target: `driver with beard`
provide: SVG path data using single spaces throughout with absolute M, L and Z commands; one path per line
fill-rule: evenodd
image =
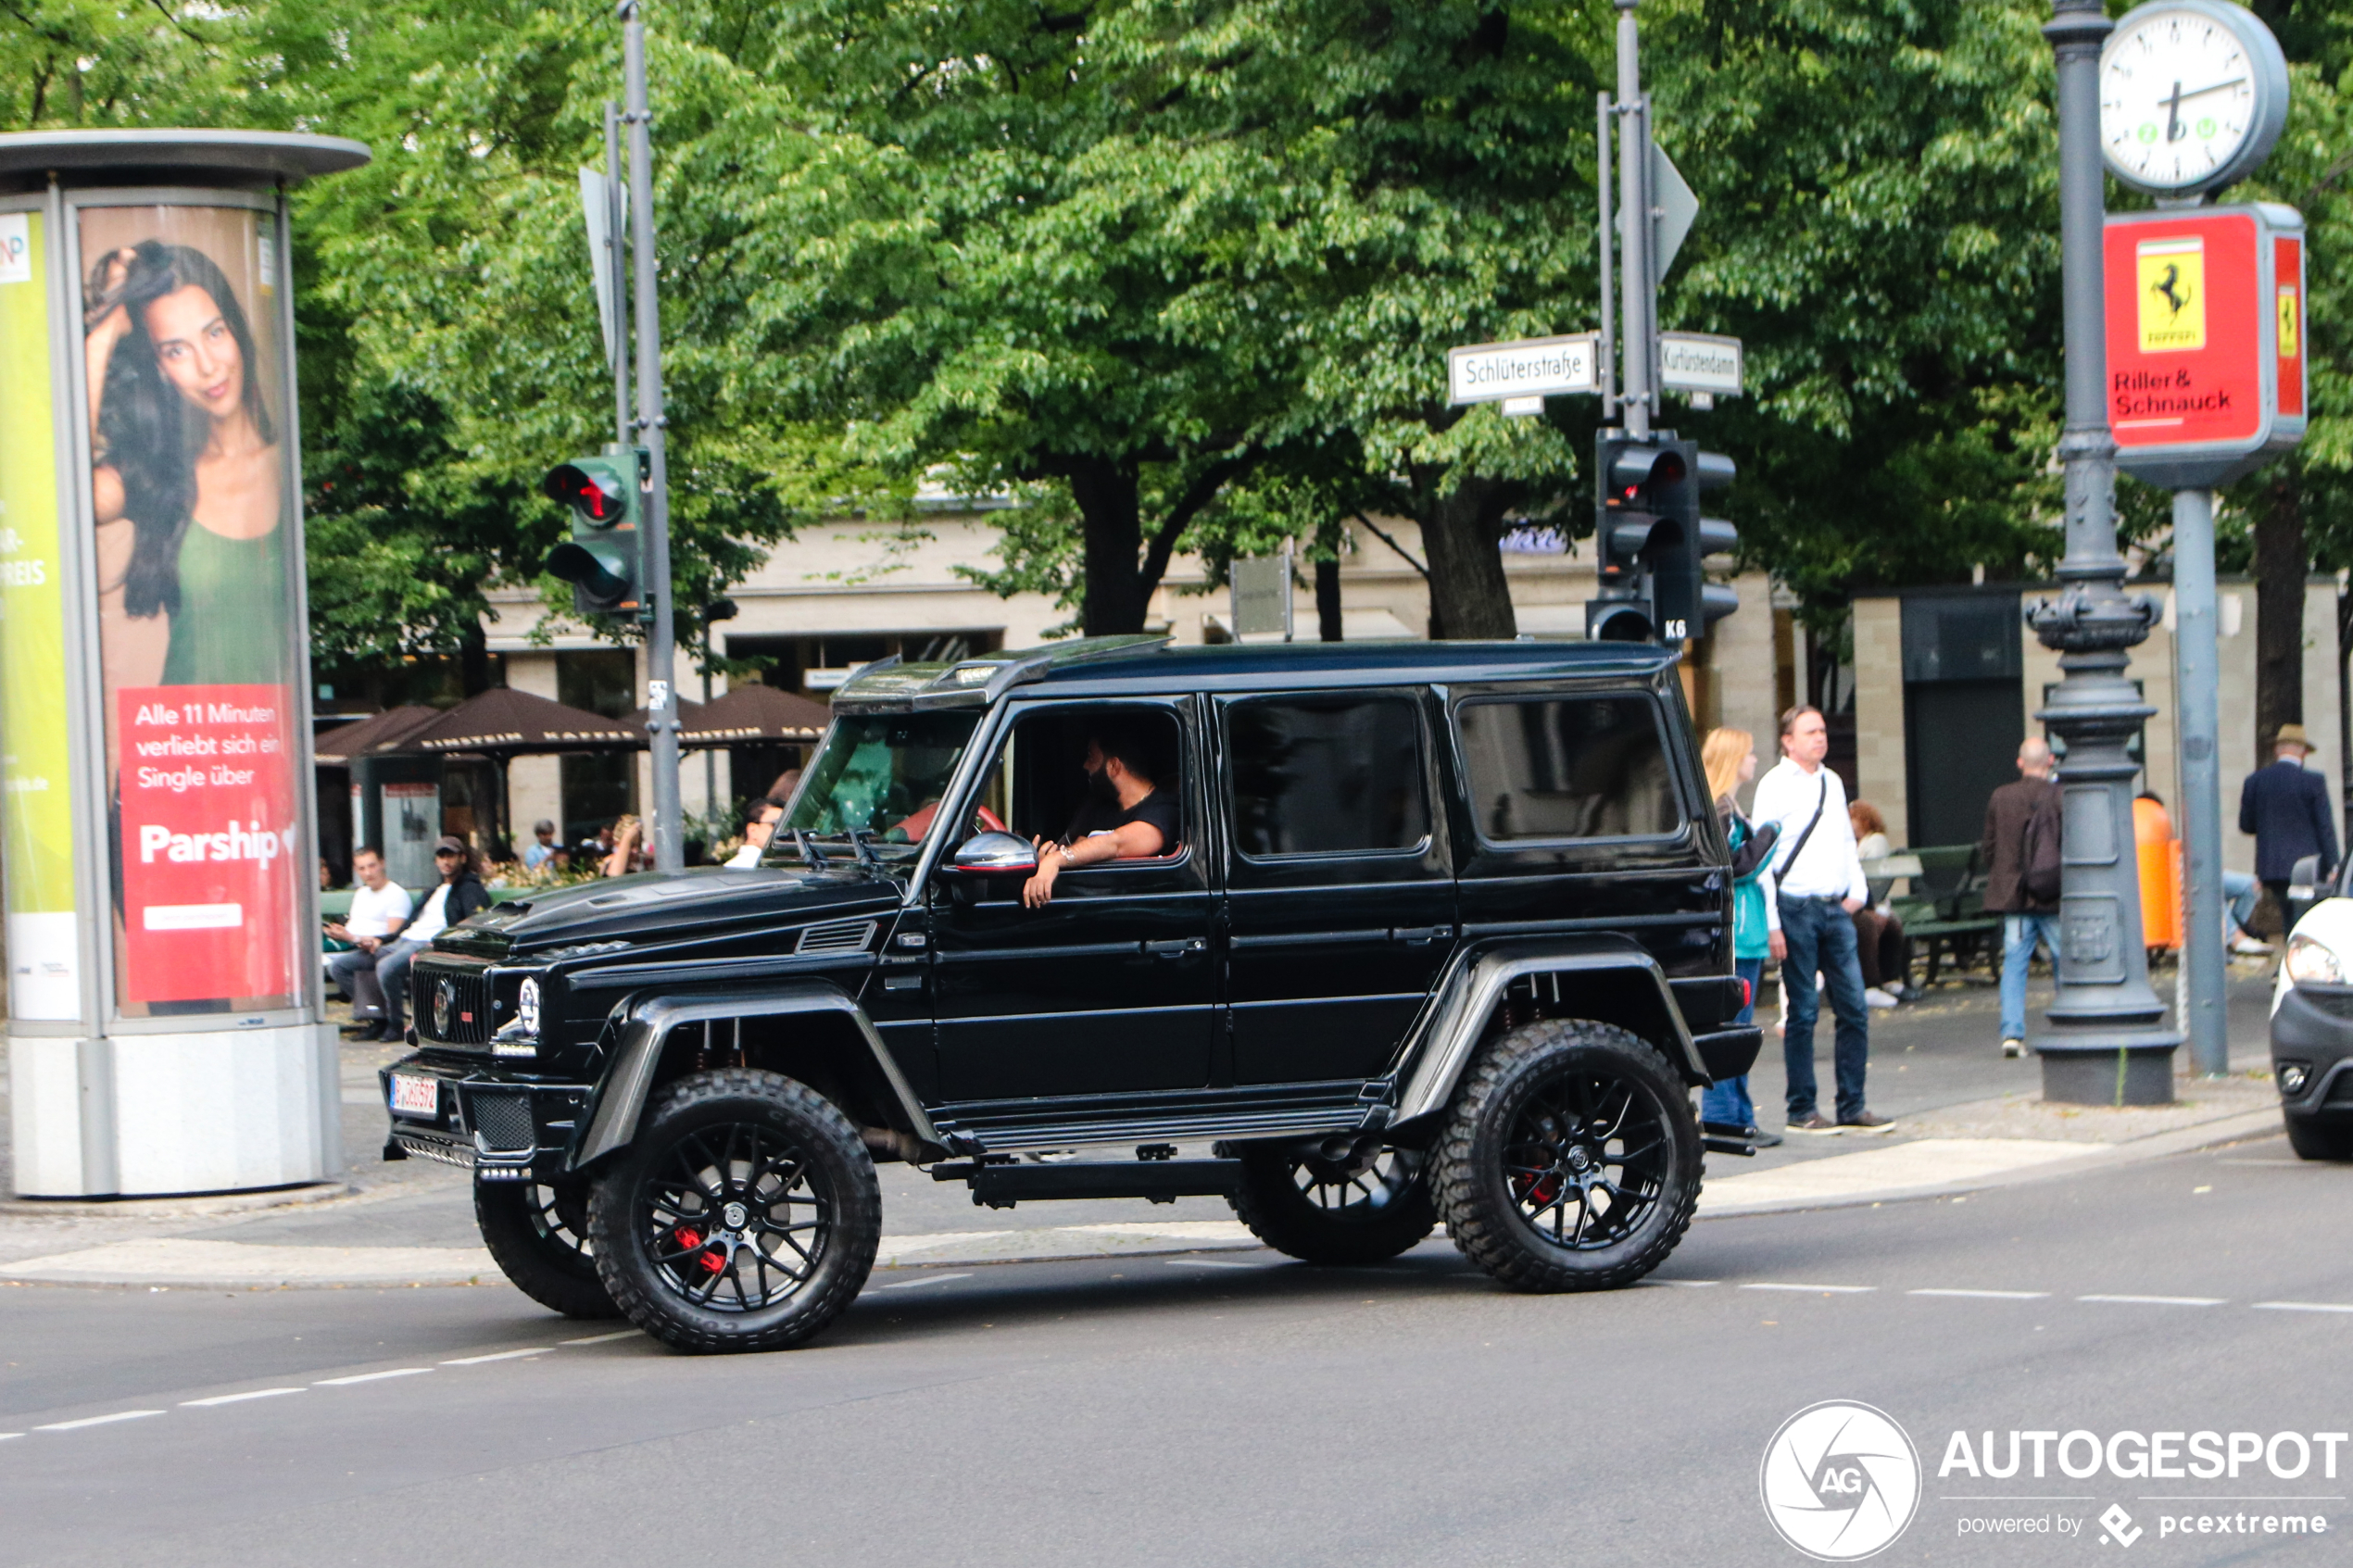
M 1088 777 L 1088 797 L 1059 840 L 1035 839 L 1039 867 L 1024 889 L 1024 903 L 1032 909 L 1047 906 L 1057 877 L 1065 869 L 1161 855 L 1179 840 L 1178 809 L 1171 792 L 1162 790 L 1149 774 L 1151 748 L 1136 726 L 1107 721 L 1090 732 L 1082 766 Z

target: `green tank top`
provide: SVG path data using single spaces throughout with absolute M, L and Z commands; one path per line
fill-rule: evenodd
M 251 540 L 231 540 L 192 521 L 183 537 L 178 562 L 182 604 L 173 615 L 162 681 L 166 685 L 287 683 L 286 626 L 294 615 L 283 551 L 287 529 L 283 518 L 279 526 Z

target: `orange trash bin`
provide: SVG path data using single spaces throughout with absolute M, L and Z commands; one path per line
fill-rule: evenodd
M 2180 843 L 2175 837 L 2168 811 L 2155 800 L 2136 799 L 2133 805 L 2140 887 L 2144 943 L 2148 947 L 2179 948 L 2182 943 Z

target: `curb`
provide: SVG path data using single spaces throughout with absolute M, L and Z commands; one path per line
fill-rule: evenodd
M 120 1198 L 71 1197 L 60 1198 L 16 1197 L 0 1200 L 0 1216 L 55 1219 L 203 1217 L 258 1211 L 276 1208 L 320 1203 L 354 1195 L 361 1190 L 344 1181 L 332 1181 L 248 1192 L 174 1197 Z

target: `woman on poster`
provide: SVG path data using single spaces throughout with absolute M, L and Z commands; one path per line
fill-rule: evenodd
M 220 267 L 198 249 L 152 239 L 110 252 L 93 269 L 85 296 L 86 352 L 103 610 L 110 610 L 108 685 L 283 684 L 287 678 L 282 621 L 288 609 L 283 548 L 287 500 L 277 431 L 262 392 L 263 369 L 243 305 Z

